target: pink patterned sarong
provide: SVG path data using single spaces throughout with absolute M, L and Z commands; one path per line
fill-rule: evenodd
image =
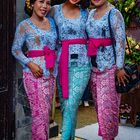
M 49 114 L 51 110 L 51 106 L 54 93 L 55 83 L 55 78 L 51 75 L 47 79 L 46 77 L 36 78 L 31 74 L 33 73 L 25 73 L 24 71 L 23 75 L 24 85 L 28 98 L 30 105 L 32 116 L 32 140 L 48 140 L 49 121 Z
M 95 105 L 97 113 L 97 116 L 99 127 L 98 135 L 102 136 L 103 140 L 112 140 L 117 136 L 118 132 L 119 114 L 120 96 L 121 95 L 117 93 L 115 87 L 115 72 L 116 68 L 114 65 L 111 69 L 106 69 L 104 72 L 100 72 L 97 68 L 93 67 L 93 70 L 91 76 L 91 80 L 90 85 L 91 83 L 91 89 L 93 97 L 93 98 L 95 101 Z

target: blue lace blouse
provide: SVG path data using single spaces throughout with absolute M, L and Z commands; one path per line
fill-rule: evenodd
M 45 76 L 49 76 L 50 74 L 48 69 L 46 69 L 45 64 L 44 56 L 39 57 L 29 58 L 22 52 L 23 48 L 24 44 L 25 44 L 28 50 L 43 50 L 44 46 L 46 46 L 50 48 L 52 50 L 54 50 L 56 47 L 57 34 L 55 24 L 52 18 L 48 17 L 50 24 L 50 29 L 46 30 L 41 29 L 34 24 L 29 18 L 21 22 L 16 29 L 15 37 L 13 43 L 12 49 L 12 53 L 18 61 L 22 64 L 24 73 L 25 72 L 31 72 L 29 68 L 27 67 L 27 63 L 29 63 L 31 61 L 39 65 L 43 70 L 43 75 Z M 57 68 L 55 67 L 53 75 L 56 76 L 57 74 Z
M 116 64 L 117 68 L 122 68 L 124 64 L 125 48 L 126 43 L 125 38 L 126 38 L 125 33 L 125 26 L 123 18 L 120 12 L 112 6 L 112 8 L 110 16 L 111 27 L 113 31 L 114 36 L 116 43 L 115 47 L 116 55 Z M 99 19 L 94 19 L 94 17 L 95 9 L 94 9 L 90 11 L 86 25 L 86 30 L 88 34 L 89 37 L 94 38 L 108 38 L 110 37 L 110 33 L 108 23 L 108 17 L 109 11 L 105 13 L 106 14 Z M 104 48 L 104 50 L 103 52 L 102 47 L 99 47 L 98 50 L 97 54 L 96 59 L 97 66 L 100 71 L 104 71 L 107 67 L 108 68 L 110 69 L 115 63 L 114 55 L 112 46 L 108 46 Z
M 80 13 L 79 17 L 75 18 L 76 19 L 71 19 L 64 16 L 62 9 L 63 4 L 59 4 L 61 5 L 56 5 L 52 8 L 53 10 L 54 15 L 53 16 L 57 26 L 58 32 L 58 37 L 60 41 L 64 40 L 73 39 L 87 39 L 86 28 L 86 23 L 88 16 L 88 11 L 86 10 L 80 9 Z M 73 61 L 75 61 L 76 66 L 80 67 L 81 66 L 89 65 L 89 57 L 87 57 L 87 47 L 86 45 L 76 44 L 77 45 L 73 44 L 75 45 L 70 45 L 69 50 L 69 67 L 70 67 L 74 64 Z M 71 54 L 78 54 L 78 59 L 71 59 Z M 59 55 L 60 57 L 61 51 L 61 47 L 60 45 L 58 47 Z

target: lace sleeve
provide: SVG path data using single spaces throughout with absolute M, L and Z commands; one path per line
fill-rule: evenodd
M 125 48 L 126 44 L 126 40 L 125 27 L 124 20 L 120 12 L 116 9 L 112 11 L 111 16 L 112 14 L 111 18 L 111 22 L 112 20 L 111 24 L 113 31 L 114 36 L 116 43 L 115 49 L 116 51 L 116 64 L 117 68 L 122 68 L 124 64 Z
M 12 47 L 12 53 L 17 60 L 19 60 L 20 63 L 25 65 L 30 61 L 29 58 L 26 57 L 22 51 L 22 48 L 24 43 L 26 39 L 25 27 L 21 24 L 19 24 L 19 25 L 16 29 L 16 31 Z

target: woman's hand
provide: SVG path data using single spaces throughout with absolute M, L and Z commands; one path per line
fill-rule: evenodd
M 122 83 L 124 87 L 125 85 L 125 83 L 130 81 L 128 81 L 129 76 L 125 71 L 124 69 L 120 69 L 116 71 L 116 75 L 120 86 Z
M 27 64 L 33 74 L 36 78 L 38 78 L 42 77 L 43 73 L 43 70 L 40 68 L 41 67 L 36 64 L 32 62 L 30 62 Z

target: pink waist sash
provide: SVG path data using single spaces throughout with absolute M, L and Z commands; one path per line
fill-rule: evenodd
M 27 56 L 30 57 L 36 57 L 45 56 L 46 67 L 47 69 L 50 68 L 54 68 L 56 59 L 57 58 L 55 50 L 50 50 L 50 47 L 49 49 L 46 45 L 43 50 L 32 50 L 28 52 Z
M 100 46 L 104 47 L 112 45 L 112 39 L 110 38 L 89 38 L 88 43 L 88 56 L 90 56 L 97 55 L 98 47 L 102 47 Z
M 63 98 L 68 98 L 68 93 L 69 89 L 68 84 L 69 86 L 68 81 L 68 63 L 69 49 L 69 45 L 76 44 L 87 44 L 87 41 L 84 39 L 73 39 L 69 40 L 63 40 L 62 43 L 62 52 L 60 58 L 59 68 L 60 78 L 60 83 L 62 87 L 62 92 Z

